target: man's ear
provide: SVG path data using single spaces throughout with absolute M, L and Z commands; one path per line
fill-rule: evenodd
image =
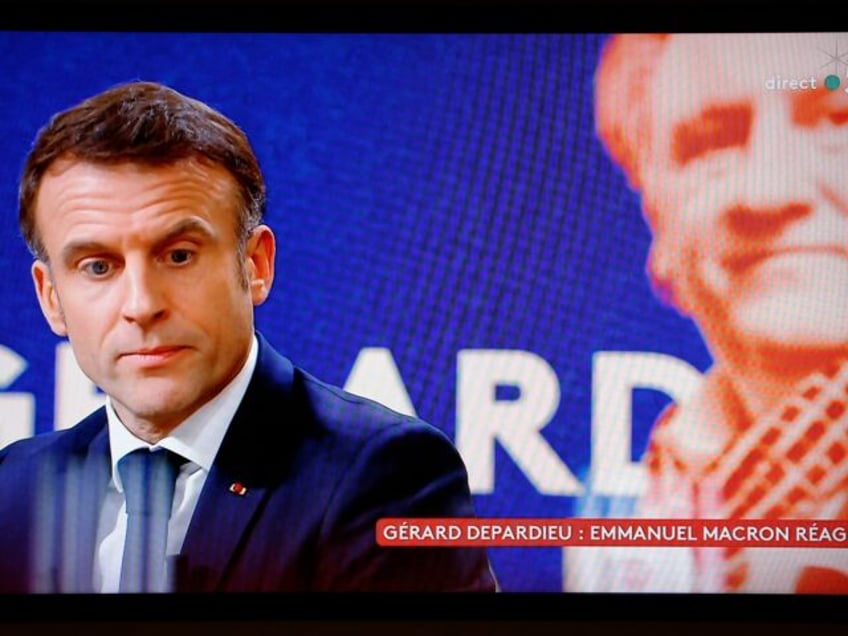
M 42 312 L 53 332 L 60 337 L 67 337 L 67 328 L 64 315 L 55 285 L 48 265 L 39 259 L 33 263 L 31 270 L 36 293 Z
M 270 292 L 274 277 L 274 262 L 276 249 L 275 238 L 271 229 L 265 225 L 258 225 L 251 233 L 246 244 L 245 257 L 248 282 L 253 304 L 258 306 L 266 300 Z

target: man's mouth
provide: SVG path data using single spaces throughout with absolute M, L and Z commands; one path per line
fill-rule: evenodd
M 181 345 L 161 345 L 161 346 L 141 348 L 124 352 L 120 354 L 119 358 L 127 360 L 144 367 L 160 366 L 167 363 L 172 359 L 188 349 L 188 347 Z
M 722 259 L 723 266 L 730 271 L 741 273 L 751 268 L 767 262 L 777 262 L 784 259 L 814 259 L 819 257 L 848 259 L 848 250 L 845 246 L 817 244 L 815 245 L 797 245 L 770 247 L 760 249 L 756 248 L 734 251 Z

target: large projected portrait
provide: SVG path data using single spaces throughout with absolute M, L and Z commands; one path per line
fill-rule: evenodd
M 596 79 L 596 110 L 599 135 L 638 192 L 653 236 L 648 270 L 659 295 L 697 324 L 715 361 L 689 398 L 665 411 L 654 426 L 644 461 L 648 470 L 647 488 L 635 507 L 638 515 L 663 518 L 828 519 L 848 517 L 848 358 L 848 192 L 842 182 L 848 163 L 848 96 L 840 87 L 844 82 L 844 60 L 828 53 L 840 41 L 831 34 L 738 34 L 687 36 L 621 36 L 606 47 Z M 576 588 L 675 591 L 848 592 L 848 552 L 823 549 L 711 549 L 604 550 L 572 572 Z
M 848 517 L 848 192 L 841 178 L 848 165 L 848 34 L 296 34 L 3 32 L 0 39 L 3 210 L 0 294 L 0 482 L 0 532 L 17 546 L 0 566 L 0 588 L 40 591 L 417 589 L 522 592 L 848 592 L 848 545 L 840 544 Z M 394 547 L 374 543 L 379 519 L 408 517 L 544 523 L 628 521 L 814 522 L 843 533 L 793 547 L 695 541 L 685 545 L 536 541 Z M 133 522 L 122 456 L 150 446 L 181 455 L 180 464 L 143 467 L 137 482 L 168 485 L 160 524 Z M 132 545 L 138 526 L 154 536 L 158 557 L 148 563 Z M 123 582 L 136 566 L 144 583 Z

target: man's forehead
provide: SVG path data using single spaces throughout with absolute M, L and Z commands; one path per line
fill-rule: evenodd
M 143 162 L 122 161 L 117 163 L 92 161 L 66 156 L 54 161 L 46 172 L 39 187 L 34 207 L 36 220 L 41 226 L 46 250 L 59 238 L 67 239 L 66 234 L 73 225 L 83 228 L 112 219 L 129 222 L 128 214 L 134 214 L 147 210 L 141 218 L 152 218 L 158 215 L 189 212 L 201 214 L 204 218 L 214 216 L 227 224 L 235 224 L 238 214 L 236 181 L 225 168 L 206 161 L 190 158 L 164 164 L 151 164 Z
M 654 103 L 659 120 L 670 122 L 697 115 L 706 105 L 764 99 L 780 99 L 783 91 L 768 88 L 770 80 L 806 80 L 816 77 L 818 90 L 823 90 L 823 78 L 830 72 L 827 67 L 832 53 L 838 50 L 848 53 L 848 34 L 826 33 L 737 33 L 733 34 L 679 34 L 670 38 L 657 70 L 653 89 Z M 843 75 L 846 67 L 842 63 L 838 72 Z
M 72 154 L 66 154 L 60 156 L 50 164 L 45 172 L 45 178 L 61 176 L 70 170 L 78 173 L 87 171 L 102 172 L 112 172 L 128 174 L 153 174 L 163 172 L 180 172 L 202 176 L 213 176 L 217 180 L 221 179 L 235 181 L 224 167 L 214 163 L 203 157 L 197 156 L 188 156 L 174 159 L 164 163 L 158 163 L 129 159 L 123 160 L 101 161 L 76 156 Z
M 147 185 L 180 187 L 192 189 L 202 193 L 208 199 L 218 201 L 229 201 L 236 205 L 238 185 L 231 173 L 223 167 L 202 158 L 188 157 L 162 164 L 136 161 L 101 162 L 66 155 L 55 160 L 47 168 L 36 193 L 34 208 L 36 217 L 40 217 L 45 197 L 54 204 L 58 201 L 72 200 L 81 195 L 98 195 L 105 191 L 110 192 L 118 183 L 130 186 L 127 197 L 133 194 L 144 197 L 145 192 L 153 196 Z

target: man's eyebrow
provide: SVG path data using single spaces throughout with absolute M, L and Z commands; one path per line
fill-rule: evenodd
M 815 126 L 824 118 L 834 115 L 844 114 L 847 106 L 841 96 L 841 91 L 819 90 L 804 90 L 791 95 L 792 113 L 793 122 L 801 126 Z
M 78 254 L 105 252 L 108 251 L 108 247 L 104 244 L 96 241 L 82 240 L 70 242 L 63 247 L 60 253 L 60 262 L 67 264 L 71 264 Z
M 200 235 L 204 238 L 211 239 L 215 238 L 216 234 L 212 228 L 208 224 L 197 218 L 189 218 L 182 221 L 177 224 L 154 242 L 153 250 L 156 251 L 184 236 L 189 234 Z
M 672 155 L 677 165 L 684 165 L 693 159 L 713 151 L 725 148 L 744 145 L 748 139 L 753 119 L 753 110 L 750 104 L 746 102 L 709 105 L 695 115 L 675 125 L 672 132 Z
M 206 223 L 199 219 L 191 218 L 179 222 L 164 234 L 156 239 L 153 245 L 153 252 L 160 250 L 169 244 L 180 238 L 190 234 L 199 235 L 208 239 L 214 239 L 216 235 L 213 229 Z M 60 255 L 62 263 L 71 264 L 79 254 L 109 252 L 110 248 L 103 242 L 87 240 L 71 241 L 62 248 Z

